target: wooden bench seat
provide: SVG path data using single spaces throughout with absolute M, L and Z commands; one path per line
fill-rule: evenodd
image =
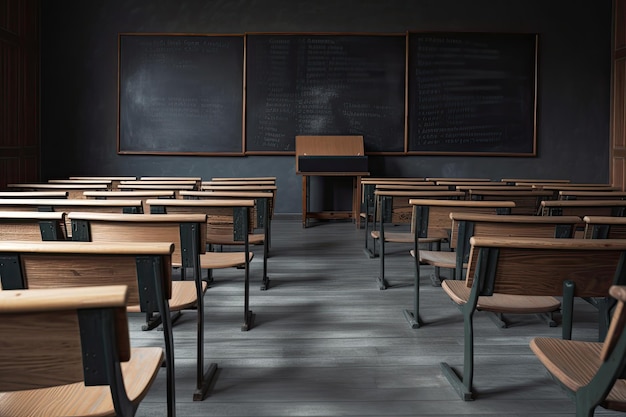
M 0 280 L 2 291 L 28 289 L 48 289 L 61 288 L 67 290 L 76 287 L 112 285 L 123 285 L 128 287 L 127 308 L 129 312 L 140 311 L 146 314 L 159 313 L 163 319 L 163 330 L 162 334 L 165 353 L 167 412 L 168 417 L 175 417 L 175 387 L 173 341 L 170 317 L 169 302 L 172 292 L 171 269 L 171 255 L 174 250 L 174 244 L 165 242 L 138 243 L 130 242 L 100 243 L 64 241 L 48 242 L 0 241 Z M 50 326 L 54 321 L 50 316 L 47 321 Z
M 128 287 L 122 285 L 55 289 L 0 291 L 0 337 L 4 341 L 0 345 L 0 415 L 15 417 L 46 416 L 108 416 L 129 417 L 134 416 L 138 406 L 154 382 L 164 359 L 163 349 L 159 347 L 131 347 L 125 308 L 128 294 Z
M 554 378 L 574 401 L 576 409 L 576 416 L 585 417 L 593 416 L 595 409 L 599 406 L 609 409 L 626 412 L 626 381 L 623 377 L 626 361 L 626 333 L 624 329 L 626 325 L 626 286 L 612 286 L 609 291 L 610 296 L 617 300 L 617 305 L 615 309 L 608 334 L 603 343 L 598 342 L 576 341 L 541 337 L 533 338 L 530 343 L 530 347 L 533 352 Z
M 458 371 L 446 363 L 441 364 L 443 373 L 463 400 L 473 399 L 473 353 L 474 347 L 473 318 L 482 297 L 491 297 L 496 294 L 530 296 L 562 296 L 562 329 L 564 338 L 572 330 L 574 297 L 597 297 L 606 295 L 611 285 L 624 285 L 626 278 L 626 240 L 606 239 L 602 241 L 589 239 L 529 238 L 476 236 L 470 239 L 471 248 L 465 281 L 448 280 L 442 281 L 442 287 L 459 308 L 463 316 L 465 336 L 464 340 L 463 371 Z

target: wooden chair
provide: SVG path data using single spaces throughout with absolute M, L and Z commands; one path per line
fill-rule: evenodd
M 411 183 L 407 181 L 400 183 L 393 183 L 389 182 L 383 183 L 371 182 L 362 180 L 362 196 L 361 213 L 360 215 L 364 225 L 364 253 L 370 258 L 377 257 L 375 241 L 376 237 L 372 237 L 372 232 L 377 235 L 378 226 L 377 225 L 380 220 L 380 198 L 377 199 L 376 190 L 380 190 L 379 196 L 383 190 L 387 191 L 410 192 L 434 191 L 441 192 L 449 191 L 448 186 L 437 186 L 431 183 L 423 181 L 416 183 Z M 396 202 L 396 204 L 406 204 L 406 201 L 400 199 L 401 203 Z M 460 198 L 460 194 L 450 196 L 456 198 Z M 397 197 L 404 197 L 399 192 Z M 370 239 L 372 244 L 370 245 Z
M 370 235 L 374 242 L 374 247 L 378 242 L 380 272 L 377 278 L 379 289 L 383 290 L 388 288 L 389 284 L 385 276 L 386 247 L 388 243 L 409 245 L 414 242 L 414 231 L 417 226 L 413 214 L 413 209 L 409 202 L 409 198 L 450 199 L 462 198 L 463 193 L 455 191 L 411 191 L 375 190 L 375 197 L 377 201 L 376 206 L 380 207 L 379 214 L 375 212 L 375 218 L 379 218 L 378 230 L 371 230 Z M 449 237 L 447 233 L 440 230 L 432 230 L 420 237 L 419 243 L 440 246 L 441 242 Z M 401 231 L 392 231 L 388 230 L 392 225 L 400 227 Z
M 545 238 L 485 237 L 470 238 L 471 249 L 465 281 L 448 280 L 442 281 L 442 287 L 462 312 L 464 323 L 464 357 L 462 374 L 446 363 L 441 364 L 443 373 L 463 400 L 473 400 L 473 352 L 474 348 L 473 319 L 479 300 L 484 311 L 490 311 L 486 298 L 512 295 L 527 296 L 562 296 L 562 335 L 571 334 L 574 297 L 604 296 L 612 285 L 626 285 L 626 240 L 606 240 Z
M 67 236 L 66 227 L 66 213 L 62 212 L 33 212 L 20 211 L 16 212 L 0 211 L 0 240 L 6 240 L 10 241 L 17 240 L 35 241 L 39 240 L 48 241 L 65 240 Z
M 454 253 L 441 251 L 441 247 L 424 251 L 419 249 L 419 245 L 426 236 L 442 236 L 449 242 L 451 251 L 455 249 L 456 241 L 452 239 L 452 221 L 449 213 L 460 211 L 474 213 L 497 214 L 509 214 L 511 209 L 515 206 L 513 202 L 501 201 L 485 202 L 479 201 L 426 199 L 412 198 L 408 201 L 412 208 L 412 221 L 414 225 L 411 238 L 412 247 L 410 253 L 414 260 L 414 288 L 413 311 L 405 310 L 404 315 L 412 328 L 419 328 L 421 321 L 419 314 L 420 283 L 421 279 L 420 263 L 427 263 L 435 267 L 435 271 L 430 278 L 433 286 L 441 286 L 440 268 L 456 264 L 456 257 Z
M 454 248 L 454 252 L 419 251 L 419 262 L 440 268 L 447 268 L 453 270 L 453 279 L 462 280 L 466 270 L 470 249 L 470 237 L 477 236 L 522 237 L 545 238 L 573 238 L 576 226 L 580 223 L 581 219 L 575 216 L 541 216 L 488 214 L 465 211 L 452 212 L 448 215 L 452 221 L 452 229 L 450 241 Z M 489 316 L 500 328 L 508 327 L 508 323 L 504 316 L 507 311 L 517 314 L 549 314 L 548 322 L 551 327 L 556 326 L 551 314 L 560 309 L 560 301 L 552 296 L 532 297 L 510 295 L 506 297 L 486 298 L 490 302 L 502 301 L 498 312 Z M 476 309 L 481 310 L 480 299 Z M 413 319 L 412 315 L 405 313 L 409 319 Z M 489 310 L 496 310 L 493 305 Z M 412 325 L 414 321 L 408 320 Z M 419 263 L 415 264 L 419 269 Z
M 609 291 L 610 296 L 617 300 L 617 306 L 615 310 L 609 331 L 604 343 L 566 340 L 540 337 L 533 338 L 530 342 L 530 347 L 533 352 L 565 392 L 574 400 L 577 417 L 592 417 L 598 406 L 611 410 L 626 411 L 626 381 L 623 377 L 626 366 L 626 333 L 624 329 L 626 325 L 626 286 L 612 286 Z
M 171 257 L 175 244 L 163 242 L 141 243 L 100 243 L 67 241 L 63 242 L 51 242 L 1 241 L 0 246 L 0 281 L 3 294 L 6 290 L 63 288 L 65 290 L 75 287 L 110 285 L 124 285 L 128 287 L 127 308 L 128 312 L 159 313 L 163 319 L 163 333 L 165 352 L 167 411 L 169 417 L 175 416 L 175 388 L 173 342 L 168 299 L 172 298 L 171 265 Z M 55 321 L 49 317 L 47 324 L 53 325 Z
M 0 347 L 0 415 L 16 417 L 29 416 L 110 416 L 127 417 L 134 416 L 138 406 L 152 385 L 163 362 L 163 349 L 159 347 L 131 347 L 126 314 L 127 287 L 118 286 L 31 290 L 0 291 L 0 337 L 3 341 Z
M 244 303 L 243 307 L 244 315 L 243 323 L 241 327 L 242 331 L 246 331 L 252 328 L 255 316 L 249 307 L 249 278 L 250 262 L 254 255 L 249 248 L 249 231 L 253 223 L 251 213 L 254 206 L 254 200 L 250 199 L 206 200 L 167 199 L 159 200 L 147 200 L 148 206 L 156 205 L 164 207 L 165 213 L 172 214 L 203 214 L 207 216 L 207 252 L 200 256 L 200 268 L 208 271 L 207 279 L 210 284 L 213 280 L 212 273 L 214 269 L 235 268 L 244 268 Z M 230 245 L 243 246 L 243 251 L 213 252 L 213 245 Z
M 180 196 L 184 199 L 198 200 L 207 199 L 211 200 L 226 199 L 243 199 L 245 200 L 254 199 L 255 203 L 252 214 L 253 221 L 248 238 L 249 245 L 257 245 L 263 247 L 263 277 L 260 289 L 263 291 L 269 289 L 270 281 L 267 271 L 268 262 L 271 239 L 271 223 L 274 201 L 274 195 L 272 192 L 242 191 L 181 191 Z M 244 242 L 229 242 L 229 244 L 241 244 Z
M 90 213 L 72 212 L 68 214 L 74 232 L 72 236 L 72 240 L 102 243 L 112 243 L 125 244 L 129 242 L 143 242 L 148 243 L 157 241 L 174 243 L 174 250 L 171 256 L 172 267 L 181 269 L 182 280 L 172 281 L 172 296 L 169 302 L 169 310 L 175 314 L 171 321 L 175 322 L 183 310 L 195 309 L 197 325 L 197 350 L 196 389 L 193 400 L 204 400 L 217 370 L 217 364 L 211 363 L 205 372 L 204 359 L 204 305 L 203 298 L 207 288 L 207 282 L 201 279 L 200 256 L 206 252 L 206 214 L 166 214 L 162 215 L 138 214 Z M 162 316 L 155 317 L 150 314 L 147 318 L 146 330 L 155 328 L 162 323 Z M 192 273 L 192 281 L 185 280 L 188 268 Z

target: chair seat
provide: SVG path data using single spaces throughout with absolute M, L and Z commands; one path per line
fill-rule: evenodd
M 221 236 L 217 237 L 207 236 L 207 243 L 215 245 L 242 245 L 245 243 L 242 241 L 236 241 L 230 236 Z M 263 245 L 265 236 L 260 233 L 248 234 L 249 244 L 254 245 Z
M 385 232 L 385 242 L 404 243 L 413 243 L 414 239 L 414 234 L 411 232 Z M 425 238 L 419 238 L 419 243 L 431 243 L 438 242 L 443 239 L 439 237 Z M 380 239 L 380 232 L 377 230 L 370 232 L 372 239 Z
M 603 343 L 566 340 L 553 338 L 534 338 L 530 343 L 530 347 L 537 357 L 547 369 L 552 374 L 569 389 L 575 391 L 588 384 L 596 374 L 602 363 L 600 356 Z M 626 411 L 626 380 L 618 379 L 602 405 L 613 410 Z
M 535 296 L 515 295 L 501 294 L 495 293 L 491 296 L 483 296 L 479 297 L 477 305 L 477 310 L 499 313 L 522 314 L 544 313 L 556 311 L 560 308 L 561 304 L 559 300 L 551 296 Z M 460 305 L 465 304 L 469 298 L 471 290 L 466 284 L 465 280 L 443 280 L 441 286 L 454 302 Z
M 456 268 L 456 252 L 432 251 L 425 250 L 423 251 L 419 251 L 420 261 L 422 263 L 444 268 Z M 414 250 L 409 251 L 414 258 L 415 255 Z M 467 264 L 464 264 L 464 267 L 467 267 Z
M 172 281 L 172 295 L 169 301 L 169 307 L 170 311 L 178 311 L 192 308 L 197 306 L 197 297 L 195 281 L 193 280 L 188 280 L 184 281 Z M 127 311 L 134 313 L 137 313 L 141 311 L 139 305 L 134 305 L 132 306 L 128 306 Z M 204 281 L 202 281 L 202 288 L 203 294 L 209 285 Z
M 115 416 L 109 386 L 97 386 L 87 387 L 82 382 L 73 384 L 41 389 L 0 393 L 0 416 L 24 417 L 40 416 L 43 408 L 46 412 L 45 416 Z M 164 359 L 163 348 L 152 347 L 132 348 L 130 361 L 121 364 L 125 384 L 129 399 L 136 405 L 145 397 L 151 384 L 155 378 Z
M 245 252 L 208 252 L 200 256 L 200 264 L 202 269 L 215 269 L 232 267 L 243 266 L 245 263 Z M 249 252 L 249 259 L 252 260 L 254 255 L 253 252 Z

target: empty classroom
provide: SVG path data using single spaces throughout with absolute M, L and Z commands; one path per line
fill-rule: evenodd
M 168 2 L 137 0 L 80 1 L 4 0 L 0 6 L 0 239 L 5 251 L 0 254 L 0 312 L 7 339 L 16 326 L 29 309 L 64 310 L 83 324 L 84 316 L 71 293 L 59 298 L 54 288 L 29 288 L 28 275 L 54 275 L 55 247 L 90 252 L 97 227 L 94 219 L 115 218 L 121 234 L 107 237 L 111 248 L 123 252 L 137 244 L 174 245 L 158 266 L 167 277 L 162 286 L 139 282 L 145 300 L 137 310 L 119 311 L 129 298 L 123 288 L 108 288 L 106 301 L 79 287 L 97 311 L 114 310 L 117 345 L 102 345 L 113 358 L 104 364 L 112 376 L 97 392 L 116 391 L 102 405 L 125 417 L 266 416 L 626 416 L 624 313 L 626 250 L 621 221 L 626 215 L 626 0 L 534 1 L 277 0 L 241 1 L 191 0 Z M 39 382 L 12 376 L 11 364 L 19 349 L 0 347 L 0 416 L 32 415 L 39 404 L 14 387 Z M 529 284 L 525 264 L 535 279 L 560 263 L 602 284 L 599 294 L 579 276 L 540 291 Z M 550 297 L 549 314 L 516 314 L 508 304 L 494 314 L 485 306 L 501 297 Z M 173 227 L 168 233 L 154 231 L 154 225 L 222 199 L 227 211 Z M 140 384 L 120 387 L 123 370 L 131 367 L 143 347 L 166 365 L 140 375 Z M 83 267 L 114 285 L 119 265 L 106 261 L 93 267 L 82 255 L 64 272 L 75 285 Z M 539 243 L 525 241 L 509 222 L 556 224 Z M 469 208 L 484 206 L 507 207 L 492 213 L 488 233 Z M 152 270 L 140 258 L 125 265 L 123 275 L 149 277 Z M 183 286 L 193 289 L 193 301 L 182 306 L 175 298 Z M 34 290 L 22 300 L 5 292 Z M 564 223 L 575 224 L 574 234 L 563 232 Z M 441 206 L 454 207 L 432 221 Z M 97 339 L 83 335 L 85 350 Z M 155 310 L 154 299 L 169 306 Z M 231 257 L 235 262 L 207 262 Z

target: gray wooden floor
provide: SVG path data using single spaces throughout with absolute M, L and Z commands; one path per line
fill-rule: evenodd
M 186 312 L 174 327 L 177 385 L 177 412 L 179 417 L 216 416 L 574 416 L 574 404 L 550 378 L 527 346 L 533 336 L 560 336 L 561 327 L 552 328 L 535 317 L 511 316 L 514 325 L 505 329 L 497 328 L 483 312 L 475 315 L 475 387 L 478 399 L 470 402 L 461 401 L 440 371 L 440 362 L 462 365 L 463 325 L 460 313 L 440 288 L 431 286 L 428 277 L 422 281 L 422 316 L 428 325 L 413 331 L 403 317 L 403 310 L 412 306 L 412 262 L 406 247 L 396 246 L 389 248 L 387 275 L 392 287 L 381 292 L 376 282 L 379 260 L 367 258 L 363 252 L 363 232 L 349 222 L 327 222 L 303 229 L 299 220 L 276 220 L 273 224 L 271 257 L 269 261 L 270 290 L 260 292 L 261 254 L 257 253 L 252 265 L 251 308 L 256 314 L 256 326 L 242 333 L 242 270 L 215 271 L 215 281 L 206 293 L 206 361 L 219 364 L 218 375 L 208 397 L 203 401 L 193 402 L 192 395 L 195 383 L 195 311 Z M 595 309 L 585 302 L 577 302 L 573 338 L 594 341 L 597 337 Z M 164 369 L 136 414 L 140 417 L 165 415 Z M 158 331 L 143 332 L 139 330 L 143 318 L 135 315 L 130 326 L 135 345 L 155 345 L 163 339 Z M 623 415 L 598 408 L 596 415 Z

